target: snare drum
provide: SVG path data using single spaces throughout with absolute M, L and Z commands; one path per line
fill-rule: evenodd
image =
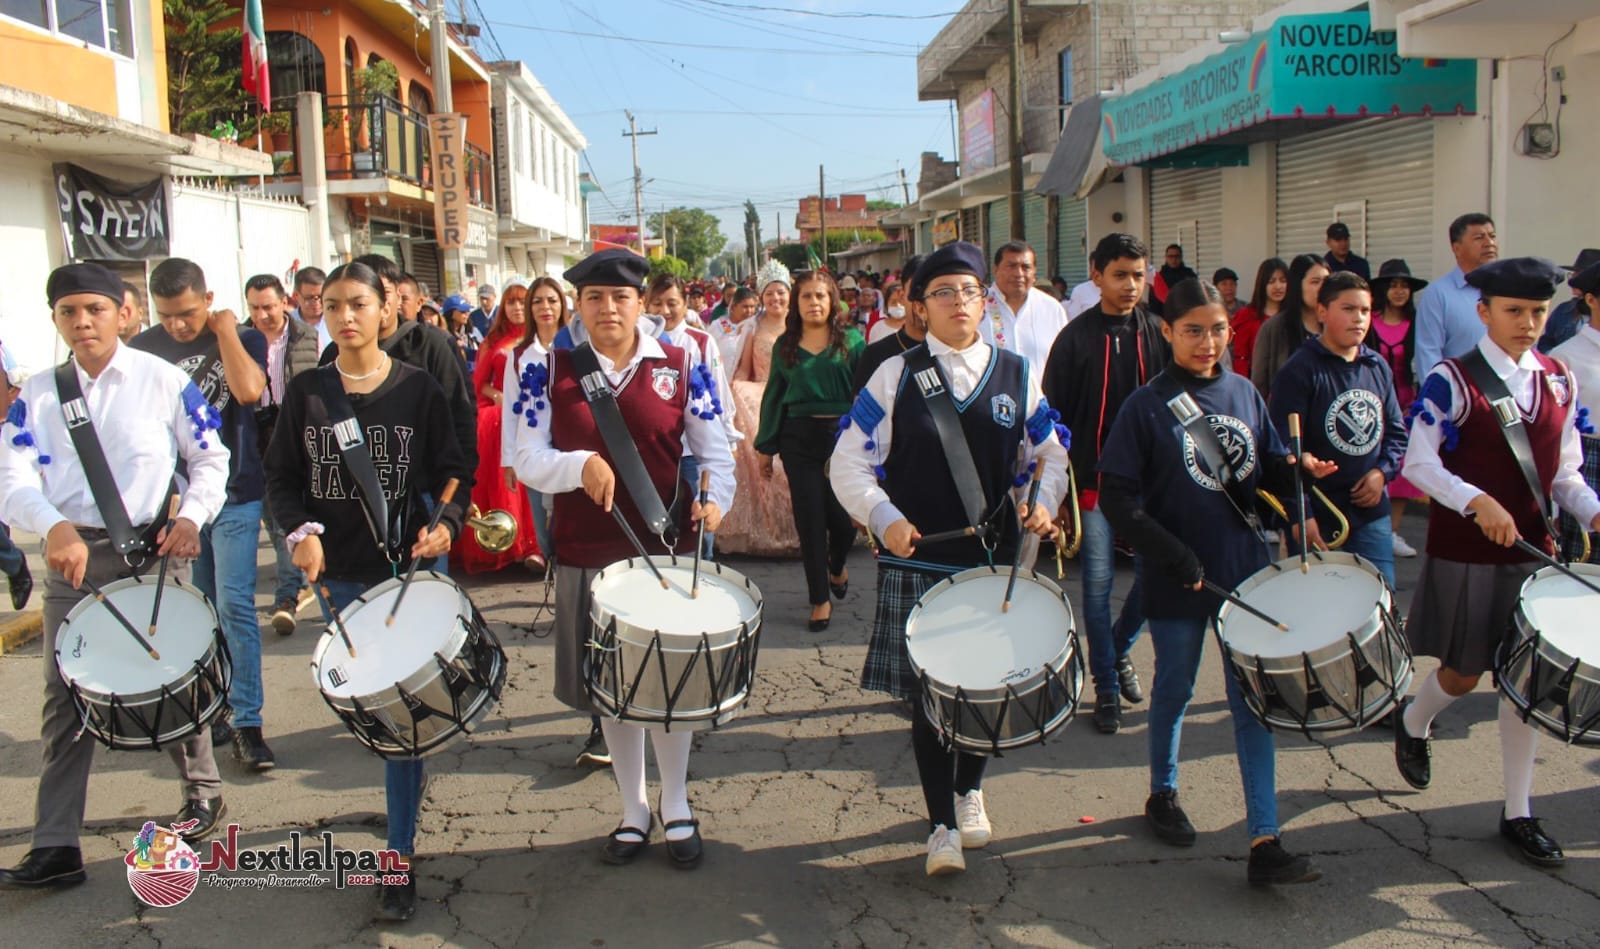
M 1600 746 L 1600 639 L 1594 635 L 1596 611 L 1600 608 L 1600 596 L 1552 567 L 1545 567 L 1526 579 L 1521 589 L 1512 624 L 1517 634 L 1504 651 L 1495 676 L 1500 690 L 1522 713 L 1524 720 L 1533 720 L 1565 742 Z M 1600 582 L 1600 565 L 1572 564 L 1571 569 L 1594 582 Z
M 84 596 L 67 615 L 56 636 L 56 663 L 82 718 L 84 728 L 104 744 L 113 749 L 156 749 L 185 740 L 209 725 L 223 710 L 233 671 L 217 615 L 208 600 L 193 587 L 169 578 L 165 583 L 156 634 L 147 638 L 162 658 L 154 661 L 113 615 L 92 596 Z M 124 578 L 103 586 L 102 592 L 142 634 L 146 634 L 157 588 L 155 575 Z
M 927 589 L 907 617 L 907 648 L 912 667 L 922 684 L 926 715 L 951 745 L 964 752 L 994 755 L 1041 741 L 1075 717 L 1084 677 L 1083 661 L 1078 650 L 1072 608 L 1057 584 L 1030 569 L 1020 569 L 1008 612 L 1000 612 L 1010 572 L 996 567 L 978 567 L 953 575 Z
M 1268 727 L 1292 729 L 1307 733 L 1360 729 L 1384 716 L 1404 695 L 1412 678 L 1412 656 L 1393 606 L 1392 594 L 1379 570 L 1357 555 L 1320 550 L 1310 555 L 1309 573 L 1301 574 L 1299 557 L 1282 560 L 1255 573 L 1234 591 L 1242 600 L 1291 627 L 1286 633 L 1225 602 L 1215 625 L 1226 662 L 1252 712 Z
M 720 563 L 701 563 L 697 598 L 691 599 L 692 565 L 675 557 L 659 556 L 651 558 L 670 586 L 665 591 L 642 560 L 632 558 L 609 565 L 595 575 L 591 583 L 591 637 L 588 643 L 585 676 L 593 703 L 614 718 L 670 730 L 674 726 L 689 730 L 717 727 L 731 720 L 747 701 L 755 673 L 763 604 L 760 590 L 746 577 Z
M 311 668 L 324 699 L 357 739 L 383 758 L 418 757 L 440 748 L 463 733 L 497 701 L 508 670 L 502 646 L 462 589 L 447 577 L 431 571 L 416 574 L 392 628 L 385 621 L 403 582 L 399 577 L 373 587 L 338 613 L 357 653 L 352 657 L 333 623 L 315 646 Z

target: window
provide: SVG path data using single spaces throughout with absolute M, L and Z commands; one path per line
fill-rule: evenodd
M 348 96 L 354 93 L 354 75 L 355 65 L 358 59 L 358 55 L 354 38 L 347 38 L 344 45 L 344 71 L 345 85 L 344 92 Z
M 538 147 L 539 124 L 536 116 L 530 115 L 528 123 L 527 138 L 527 149 L 531 168 L 528 173 L 536 182 L 540 173 L 540 158 Z
M 133 56 L 132 14 L 129 0 L 0 0 L 0 15 L 69 37 L 80 42 L 126 56 Z
M 313 92 L 324 95 L 327 91 L 324 58 L 321 52 L 309 38 L 292 31 L 270 31 L 266 34 L 270 83 L 274 109 L 292 109 L 295 95 L 302 92 Z M 219 56 L 219 65 L 224 69 L 238 70 L 242 68 L 242 45 L 234 45 Z
M 434 106 L 431 92 L 414 79 L 408 86 L 408 104 L 411 109 L 424 116 L 434 113 Z
M 525 175 L 529 174 L 529 150 L 527 146 L 527 138 L 525 130 L 525 113 L 519 104 L 514 100 L 510 103 L 513 119 L 513 128 L 511 134 L 515 170 L 520 174 Z
M 1069 45 L 1059 53 L 1060 84 L 1059 93 L 1059 115 L 1061 125 L 1064 129 L 1068 108 L 1073 101 L 1072 49 Z

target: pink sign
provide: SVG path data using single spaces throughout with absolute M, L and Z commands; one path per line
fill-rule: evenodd
M 994 91 L 988 89 L 961 108 L 962 173 L 968 175 L 994 167 L 996 163 L 994 112 Z

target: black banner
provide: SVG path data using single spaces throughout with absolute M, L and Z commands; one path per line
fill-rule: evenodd
M 163 178 L 131 185 L 101 177 L 69 163 L 58 163 L 53 166 L 60 215 L 71 258 L 75 260 L 142 260 L 169 256 L 169 209 Z

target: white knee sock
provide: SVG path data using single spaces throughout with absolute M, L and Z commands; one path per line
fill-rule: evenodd
M 688 819 L 692 816 L 687 797 L 687 768 L 693 737 L 691 732 L 679 730 L 670 733 L 657 729 L 649 731 L 654 750 L 661 786 L 660 810 L 663 823 L 678 820 Z M 683 827 L 666 832 L 667 839 L 674 840 L 686 839 L 693 835 L 693 828 Z
M 1509 819 L 1531 817 L 1531 797 L 1537 740 L 1536 726 L 1522 721 L 1519 711 L 1507 700 L 1500 698 L 1498 719 L 1505 797 L 1505 816 Z
M 651 812 L 646 795 L 644 748 L 644 728 L 602 716 L 600 722 L 612 760 L 611 769 L 616 779 L 622 806 L 621 825 L 646 830 L 650 827 Z
M 1406 708 L 1403 718 L 1406 732 L 1413 738 L 1430 736 L 1432 722 L 1437 715 L 1455 701 L 1456 697 L 1448 694 L 1439 683 L 1437 671 L 1429 674 L 1419 687 Z

